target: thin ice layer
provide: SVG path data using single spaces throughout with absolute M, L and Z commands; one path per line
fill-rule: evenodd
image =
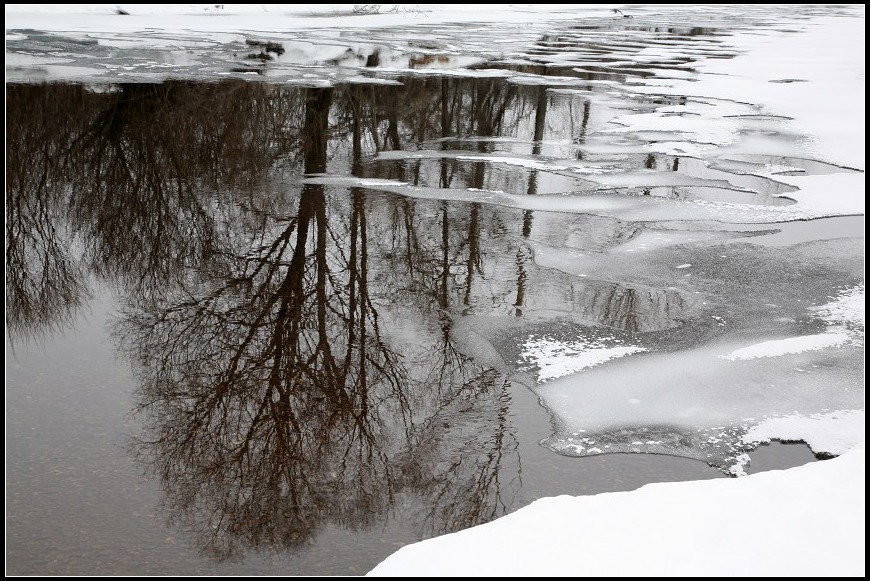
M 731 342 L 700 347 L 671 354 L 646 352 L 554 380 L 538 388 L 542 400 L 560 421 L 561 429 L 544 443 L 562 454 L 581 456 L 611 452 L 671 453 L 705 460 L 740 476 L 748 460 L 744 453 L 765 439 L 777 437 L 855 443 L 856 424 L 863 424 L 863 416 L 850 416 L 849 424 L 825 414 L 831 410 L 863 410 L 863 284 L 840 292 L 831 302 L 806 309 L 832 324 L 825 332 L 743 344 Z M 843 446 L 818 444 L 820 452 L 824 448 L 842 450 Z M 811 423 L 794 418 L 814 418 Z
M 627 221 L 644 221 L 704 220 L 750 224 L 773 223 L 833 216 L 863 214 L 865 206 L 863 191 L 863 175 L 835 174 L 831 176 L 811 176 L 819 179 L 803 178 L 802 190 L 787 195 L 797 203 L 785 206 L 768 206 L 696 200 L 683 201 L 650 196 L 625 196 L 601 194 L 582 195 L 556 194 L 531 196 L 503 191 L 462 188 L 441 188 L 412 186 L 398 181 L 382 180 L 374 182 L 364 178 L 328 175 L 313 175 L 304 179 L 304 183 L 367 188 L 415 198 L 475 202 L 531 210 L 593 214 L 599 216 L 616 218 Z

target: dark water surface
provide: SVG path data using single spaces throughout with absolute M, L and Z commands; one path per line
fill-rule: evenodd
M 509 365 L 482 366 L 453 346 L 452 319 L 468 309 L 518 316 L 524 308 L 525 280 L 537 271 L 516 237 L 534 220 L 530 212 L 504 211 L 477 204 L 404 199 L 395 195 L 294 183 L 295 172 L 317 173 L 336 160 L 362 174 L 360 124 L 349 111 L 348 127 L 329 128 L 327 113 L 337 102 L 353 108 L 359 89 L 290 89 L 234 82 L 217 85 L 181 83 L 126 85 L 105 93 L 74 85 L 8 87 L 7 172 L 14 187 L 7 197 L 7 325 L 7 419 L 8 563 L 15 574 L 363 573 L 403 543 L 488 521 L 541 496 L 631 489 L 650 481 L 720 476 L 713 468 L 682 458 L 611 455 L 582 462 L 548 452 L 536 443 L 549 434 L 549 417 L 526 386 L 511 381 Z M 458 180 L 482 180 L 488 168 L 445 163 L 442 171 Z M 396 166 L 378 173 L 410 174 L 419 168 Z M 545 277 L 546 286 L 559 287 L 567 276 Z
M 525 77 L 374 73 L 375 84 L 356 81 L 317 87 L 235 79 L 176 78 L 154 82 L 13 83 L 6 86 L 6 399 L 7 575 L 363 574 L 403 544 L 487 522 L 543 496 L 629 490 L 650 482 L 726 477 L 706 462 L 659 454 L 609 454 L 582 459 L 558 454 L 540 444 L 560 427 L 538 400 L 533 374 L 519 361 L 518 344 L 529 330 L 553 334 L 599 329 L 664 353 L 716 339 L 725 332 L 711 315 L 714 306 L 726 308 L 738 333 L 783 320 L 800 329 L 811 325 L 786 307 L 760 322 L 752 310 L 788 281 L 792 258 L 768 258 L 775 267 L 750 285 L 719 279 L 731 264 L 704 254 L 713 274 L 688 280 L 663 277 L 646 264 L 628 275 L 612 265 L 591 278 L 541 264 L 539 244 L 599 253 L 667 226 L 591 213 L 568 213 L 505 205 L 497 193 L 596 195 L 733 202 L 762 207 L 788 206 L 788 185 L 742 170 L 770 162 L 759 156 L 711 164 L 643 149 L 661 136 L 602 132 L 616 111 L 651 111 L 672 101 L 624 95 L 619 86 L 659 75 L 692 74 L 693 59 L 729 57 L 725 29 L 618 25 L 620 43 L 588 45 L 589 28 L 568 26 L 537 41 L 529 55 L 584 49 L 600 61 L 587 67 L 556 67 L 507 59 L 486 67 Z M 806 270 L 799 301 L 823 298 L 830 285 L 854 285 L 861 268 L 853 246 L 839 240 Z M 616 53 L 638 49 L 624 38 L 637 33 L 640 47 L 665 41 L 693 54 L 642 66 L 611 65 Z M 774 444 L 759 451 L 755 470 L 784 468 L 814 460 L 807 447 Z M 710 226 L 679 230 L 711 241 L 776 234 L 777 228 Z M 784 155 L 782 162 L 822 174 L 833 166 Z M 610 183 L 592 179 L 600 166 L 633 178 Z M 845 237 L 822 227 L 803 241 Z M 864 224 L 840 221 L 833 227 L 861 232 Z M 39 50 L 44 38 L 33 36 L 27 50 Z M 842 248 L 840 261 L 824 262 Z
M 272 446 L 266 436 L 249 442 L 260 450 L 255 464 L 227 457 L 214 459 L 215 451 L 190 452 L 183 467 L 164 457 L 153 469 L 165 471 L 146 480 L 127 449 L 142 419 L 130 417 L 130 397 L 138 385 L 105 333 L 107 310 L 115 306 L 105 294 L 91 304 L 92 312 L 76 318 L 74 330 L 7 356 L 7 574 L 29 575 L 363 574 L 399 547 L 414 540 L 481 522 L 544 496 L 633 489 L 647 482 L 720 477 L 724 474 L 695 460 L 653 455 L 610 455 L 585 459 L 563 457 L 541 448 L 536 442 L 549 434 L 549 418 L 526 387 L 509 385 L 494 394 L 504 411 L 501 429 L 495 411 L 474 409 L 474 398 L 462 398 L 469 411 L 441 412 L 436 428 L 442 440 L 438 449 L 425 442 L 413 474 L 406 474 L 401 459 L 369 460 L 364 445 L 330 447 L 329 434 L 314 421 L 319 455 L 296 460 Z M 276 487 L 262 471 L 280 474 L 296 466 L 298 473 Z M 191 430 L 189 426 L 166 422 L 164 429 Z M 338 466 L 323 466 L 339 453 Z M 287 497 L 293 493 L 303 498 L 294 504 Z M 240 394 L 239 405 L 251 400 Z M 251 500 L 240 497 L 250 489 Z M 252 509 L 259 518 L 250 523 Z M 268 420 L 277 429 L 277 417 Z

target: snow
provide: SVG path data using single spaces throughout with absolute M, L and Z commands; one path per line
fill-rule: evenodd
M 712 433 L 723 425 L 740 424 L 730 440 L 751 446 L 774 439 L 806 441 L 815 452 L 840 456 L 789 470 L 760 473 L 735 479 L 646 485 L 640 490 L 583 497 L 548 497 L 488 524 L 404 547 L 371 571 L 370 575 L 608 575 L 864 575 L 864 392 L 853 376 L 835 376 L 822 387 L 807 378 L 814 365 L 825 365 L 851 347 L 863 350 L 864 284 L 838 292 L 829 303 L 810 307 L 809 314 L 829 325 L 825 332 L 795 337 L 774 337 L 748 344 L 707 346 L 666 355 L 646 353 L 644 347 L 610 342 L 528 338 L 521 357 L 539 373 L 540 396 L 562 415 L 565 443 L 581 430 L 602 430 L 625 423 L 659 422 Z M 699 77 L 691 80 L 682 75 L 652 79 L 631 89 L 638 94 L 698 96 L 701 101 L 614 118 L 609 131 L 616 135 L 640 131 L 671 133 L 648 150 L 703 157 L 711 151 L 751 152 L 754 142 L 743 134 L 743 120 L 753 115 L 777 117 L 800 139 L 794 139 L 806 158 L 864 170 L 864 8 L 853 6 L 854 17 L 814 17 L 790 30 L 742 31 L 727 41 L 741 53 L 730 59 L 709 59 L 698 63 Z M 6 42 L 23 39 L 29 30 L 55 31 L 114 47 L 139 46 L 193 48 L 258 32 L 281 38 L 289 30 L 366 29 L 417 24 L 498 22 L 520 27 L 566 17 L 605 18 L 615 5 L 508 5 L 496 11 L 489 5 L 383 5 L 383 14 L 353 14 L 354 5 L 96 5 L 6 4 Z M 479 201 L 526 209 L 587 213 L 630 221 L 699 220 L 758 224 L 864 214 L 864 173 L 842 171 L 819 175 L 779 175 L 784 168 L 772 165 L 765 170 L 775 181 L 798 189 L 786 195 L 795 204 L 763 206 L 717 201 L 553 195 L 523 196 L 501 191 L 413 187 L 398 181 L 321 175 L 305 178 L 310 183 L 356 185 L 418 197 Z M 649 184 L 649 174 L 616 173 L 595 164 L 560 165 L 542 156 L 477 156 L 439 151 L 414 154 L 510 164 L 536 169 L 580 174 L 603 185 Z M 7 67 L 39 64 L 50 76 L 61 79 L 98 74 L 96 69 L 66 66 L 64 55 L 49 58 L 7 53 Z M 540 265 L 569 264 L 582 272 L 584 254 L 553 256 L 537 246 L 534 259 Z M 679 48 L 658 47 L 630 55 L 633 62 L 681 55 Z M 429 74 L 506 76 L 506 71 L 428 70 Z M 657 438 L 632 440 L 631 445 L 666 452 L 666 444 Z M 600 442 L 570 443 L 585 453 L 602 453 Z M 298 43 L 290 47 L 303 57 L 310 48 Z M 621 250 L 648 250 L 636 240 Z M 781 384 L 756 393 L 754 383 Z M 734 390 L 746 390 L 742 403 L 734 404 Z M 687 184 L 710 184 L 711 180 L 681 178 Z M 661 384 L 678 385 L 661 398 Z M 531 75 L 515 81 L 531 84 L 541 81 Z M 734 456 L 736 474 L 744 456 Z M 174 35 L 136 34 L 158 30 Z M 373 82 L 352 75 L 349 82 Z M 713 380 L 730 377 L 727 387 Z M 645 377 L 642 385 L 625 378 Z M 769 141 L 759 151 L 771 154 Z M 687 375 L 696 385 L 687 389 Z
M 786 470 L 764 472 L 737 479 L 650 484 L 634 491 L 610 493 L 582 497 L 560 496 L 541 499 L 515 512 L 487 524 L 403 547 L 369 572 L 369 576 L 799 576 L 864 576 L 865 533 L 864 520 L 865 453 L 862 443 L 837 458 Z
M 382 5 L 378 14 L 354 13 L 354 5 L 332 4 L 123 4 L 5 4 L 6 28 L 88 33 L 103 33 L 108 30 L 118 33 L 131 33 L 154 30 L 177 33 L 206 32 L 220 33 L 250 31 L 260 32 L 331 28 L 362 28 L 400 26 L 405 24 L 424 22 L 429 24 L 465 22 L 480 22 L 482 18 L 487 22 L 520 23 L 540 22 L 562 17 L 594 17 L 611 16 L 604 5 L 560 5 L 556 4 L 514 5 L 509 9 L 493 10 L 487 4 L 416 4 Z M 126 15 L 117 14 L 119 9 L 126 11 Z
M 839 455 L 864 442 L 865 418 L 865 410 L 843 410 L 807 416 L 792 415 L 767 419 L 752 427 L 743 437 L 744 442 L 751 444 L 766 443 L 772 440 L 787 441 L 805 441 L 815 454 Z
M 863 330 L 864 326 L 865 300 L 864 283 L 849 289 L 841 290 L 831 302 L 815 307 L 810 307 L 810 311 L 814 312 L 818 317 L 832 325 L 850 325 Z
M 528 338 L 522 345 L 521 359 L 538 368 L 537 378 L 539 383 L 571 374 L 586 368 L 592 367 L 617 358 L 647 350 L 638 346 L 608 346 L 620 342 L 612 339 L 609 341 L 599 338 L 587 341 L 560 341 L 550 338 L 533 336 Z
M 718 357 L 732 361 L 741 360 L 746 360 L 765 357 L 775 357 L 788 354 L 800 353 L 806 351 L 818 350 L 844 344 L 851 338 L 847 333 L 831 332 L 827 333 L 767 341 L 741 348 Z

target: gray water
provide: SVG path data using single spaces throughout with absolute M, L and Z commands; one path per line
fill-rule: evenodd
M 135 383 L 126 364 L 116 359 L 114 346 L 105 333 L 107 309 L 112 303 L 104 298 L 76 321 L 75 329 L 10 354 L 7 344 L 7 482 L 7 575 L 362 575 L 399 547 L 438 531 L 422 526 L 422 516 L 434 503 L 433 498 L 405 496 L 397 500 L 390 516 L 359 531 L 329 523 L 319 527 L 311 542 L 290 551 L 256 545 L 237 561 L 218 560 L 198 550 L 195 535 L 166 522 L 173 508 L 161 505 L 161 487 L 158 479 L 145 479 L 127 451 L 130 438 L 137 433 L 137 421 L 129 415 Z M 616 454 L 580 459 L 558 455 L 541 448 L 536 442 L 550 434 L 549 418 L 530 391 L 522 387 L 511 389 L 510 413 L 523 470 L 512 464 L 505 477 L 522 481 L 507 508 L 516 509 L 539 497 L 563 494 L 585 494 L 634 489 L 647 483 L 725 477 L 723 473 L 697 460 L 661 455 Z M 789 468 L 815 460 L 806 445 L 773 443 L 755 451 L 749 471 Z
M 435 529 L 424 516 L 439 501 L 428 495 L 401 494 L 387 515 L 379 515 L 372 524 L 312 522 L 313 537 L 301 547 L 286 549 L 267 543 L 252 546 L 236 561 L 224 561 L 198 551 L 199 536 L 166 522 L 174 513 L 173 506 L 166 506 L 159 479 L 146 479 L 127 451 L 130 439 L 137 431 L 137 420 L 130 417 L 135 381 L 127 364 L 116 359 L 115 347 L 105 333 L 107 310 L 113 303 L 105 298 L 92 305 L 92 312 L 78 318 L 73 329 L 41 343 L 7 353 L 7 573 L 14 575 L 316 575 L 363 574 L 403 544 L 450 528 Z M 539 497 L 562 494 L 586 494 L 635 488 L 649 482 L 724 477 L 722 473 L 698 461 L 666 456 L 615 455 L 579 460 L 544 451 L 536 442 L 550 433 L 548 416 L 527 389 L 511 389 L 510 412 L 513 436 L 519 443 L 505 471 L 505 481 L 516 480 L 506 507 L 516 509 Z M 796 464 L 813 460 L 807 450 L 803 456 L 788 460 Z M 344 493 L 336 490 L 332 502 L 343 503 Z
M 687 101 L 665 97 L 638 98 L 629 87 L 657 75 L 691 75 L 694 60 L 734 56 L 726 37 L 735 28 L 775 26 L 775 14 L 761 9 L 701 28 L 690 11 L 678 27 L 649 21 L 525 31 L 510 42 L 529 62 L 499 59 L 485 51 L 427 59 L 383 31 L 349 31 L 347 62 L 295 62 L 288 55 L 240 72 L 237 46 L 213 46 L 194 59 L 131 54 L 26 31 L 24 40 L 7 41 L 7 57 L 63 50 L 110 65 L 68 83 L 32 83 L 36 78 L 53 80 L 57 69 L 7 65 L 6 411 L 7 575 L 361 575 L 402 545 L 489 521 L 545 496 L 631 490 L 647 483 L 728 477 L 707 451 L 696 447 L 677 455 L 620 453 L 576 458 L 543 446 L 565 427 L 540 401 L 542 388 L 519 354 L 529 333 L 564 338 L 602 336 L 644 345 L 660 356 L 766 331 L 812 333 L 819 325 L 801 314 L 805 305 L 863 280 L 863 216 L 761 224 L 625 220 L 602 214 L 508 207 L 493 192 L 687 201 L 702 199 L 768 208 L 789 207 L 788 186 L 752 172 L 775 160 L 810 175 L 851 170 L 803 158 L 775 119 L 750 119 L 771 153 L 716 161 L 646 152 L 649 143 L 677 135 L 607 133 L 607 121 L 627 110 L 642 112 Z M 748 473 L 794 466 L 815 460 L 805 444 L 773 444 L 752 451 Z M 611 260 L 609 250 L 664 232 L 684 241 L 642 260 Z M 679 46 L 680 57 L 637 68 L 608 63 L 662 39 Z M 605 184 L 568 169 L 579 163 L 610 168 L 641 182 Z M 542 65 L 563 53 L 597 58 L 603 64 L 582 71 Z M 603 255 L 590 277 L 572 271 L 571 251 Z M 500 69 L 506 76 L 451 77 L 432 70 L 451 63 L 468 71 Z M 302 71 L 337 81 L 331 86 L 293 86 L 279 82 Z M 465 34 L 463 26 L 420 27 L 444 45 Z M 699 266 L 692 281 L 658 264 L 677 264 L 684 251 Z M 150 61 L 173 64 L 175 74 L 154 79 Z M 827 365 L 852 378 L 851 353 Z M 786 291 L 793 300 L 769 314 L 768 302 Z M 342 83 L 363 68 L 373 83 Z M 475 34 L 499 36 L 497 25 Z

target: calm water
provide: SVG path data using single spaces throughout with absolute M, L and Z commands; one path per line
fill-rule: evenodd
M 17 575 L 363 574 L 403 544 L 489 521 L 543 496 L 629 490 L 649 482 L 724 477 L 722 471 L 702 461 L 658 454 L 611 454 L 582 458 L 560 455 L 540 444 L 561 427 L 539 402 L 533 370 L 523 366 L 517 347 L 530 331 L 553 335 L 598 328 L 664 353 L 712 340 L 725 333 L 698 292 L 727 307 L 738 332 L 790 318 L 795 329 L 809 326 L 787 308 L 758 324 L 757 306 L 792 280 L 780 251 L 753 254 L 766 273 L 755 286 L 722 279 L 734 264 L 703 256 L 712 273 L 693 281 L 656 278 L 649 271 L 587 278 L 541 264 L 539 244 L 598 252 L 653 231 L 650 224 L 605 216 L 509 207 L 484 192 L 510 192 L 528 196 L 563 193 L 787 205 L 783 183 L 739 171 L 734 160 L 710 166 L 690 157 L 648 153 L 642 148 L 662 135 L 607 133 L 604 125 L 619 111 L 652 111 L 671 102 L 664 98 L 639 99 L 619 87 L 661 75 L 693 75 L 693 59 L 729 57 L 723 28 L 609 27 L 620 35 L 587 43 L 596 28 L 566 26 L 532 42 L 530 55 L 591 50 L 599 64 L 558 68 L 501 61 L 486 67 L 509 75 L 441 75 L 437 59 L 418 63 L 427 74 L 376 72 L 397 55 L 365 51 L 370 80 L 309 87 L 270 82 L 268 75 L 206 82 L 193 67 L 185 79 L 145 82 L 14 83 L 6 87 L 6 397 L 7 573 Z M 863 232 L 863 219 L 817 220 L 808 239 L 846 252 L 840 262 L 804 271 L 803 298 L 814 300 L 833 284 L 852 284 L 860 278 L 860 257 L 849 243 L 825 240 Z M 750 471 L 788 467 L 814 459 L 805 445 L 760 448 Z M 613 64 L 632 45 L 677 44 L 683 55 L 641 67 Z M 645 179 L 607 184 L 558 165 L 581 162 Z M 795 156 L 781 158 L 813 174 L 839 169 Z M 739 231 L 715 230 L 720 239 L 771 233 L 749 226 Z M 762 120 L 772 151 L 785 139 Z M 740 164 L 767 164 L 771 155 L 753 155 Z M 51 40 L 33 37 L 32 51 Z

